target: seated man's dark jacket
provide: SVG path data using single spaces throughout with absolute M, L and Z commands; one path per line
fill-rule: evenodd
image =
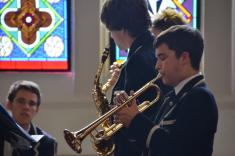
M 38 151 L 39 155 L 37 156 L 55 156 L 57 153 L 57 143 L 55 139 L 44 131 L 39 128 L 36 126 L 32 124 L 31 124 L 29 132 L 30 135 L 43 135 L 43 137 L 36 143 L 32 145 L 32 148 L 26 149 L 14 149 L 14 156 L 34 156 Z M 1 150 L 0 151 L 3 155 L 4 143 L 4 139 L 1 139 L 0 142 L 0 148 Z
M 30 146 L 35 144 L 36 142 L 31 136 L 20 127 L 10 115 L 4 107 L 0 103 L 0 155 L 4 155 L 4 142 L 8 142 L 12 147 L 23 148 L 25 149 L 30 147 Z M 9 150 L 8 152 L 10 152 Z

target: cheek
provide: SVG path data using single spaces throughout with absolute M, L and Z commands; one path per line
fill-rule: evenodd
M 167 73 L 168 73 L 169 69 L 170 71 L 172 67 L 170 66 L 172 66 L 170 62 L 171 61 L 166 60 L 164 62 L 163 60 L 161 64 L 160 62 L 160 66 L 163 71 Z
M 15 105 L 11 107 L 11 111 L 14 112 L 21 112 L 21 111 L 23 108 L 22 107 L 18 105 Z
M 178 71 L 177 66 L 177 64 L 173 61 L 169 63 L 168 63 L 166 68 L 167 70 L 168 75 L 171 75 L 171 77 L 174 77 L 175 73 Z
M 38 109 L 40 108 L 34 108 L 32 111 L 35 116 L 38 112 L 40 110 Z
M 31 114 L 37 114 L 37 109 L 35 108 L 31 108 L 30 110 Z
M 166 84 L 171 86 L 172 85 L 175 78 L 174 78 L 176 74 L 177 70 L 176 68 L 176 64 L 175 64 L 172 62 L 168 63 L 166 62 L 162 64 L 161 68 L 163 72 L 164 76 L 163 82 Z

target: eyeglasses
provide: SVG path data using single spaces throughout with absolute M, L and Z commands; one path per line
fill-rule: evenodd
M 37 102 L 30 100 L 29 101 L 23 98 L 18 98 L 13 101 L 17 104 L 24 105 L 28 104 L 31 108 L 32 107 L 37 106 Z

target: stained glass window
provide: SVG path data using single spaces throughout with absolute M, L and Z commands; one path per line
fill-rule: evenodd
M 69 5 L 67 0 L 0 0 L 0 15 L 1 19 L 0 28 L 0 71 L 70 71 L 69 39 L 68 35 L 69 33 L 69 27 L 68 23 L 69 17 Z
M 199 24 L 200 19 L 199 14 L 199 0 L 146 0 L 147 2 L 150 15 L 151 16 L 153 16 L 158 13 L 167 8 L 172 8 L 176 10 L 177 12 L 181 12 L 182 14 L 187 20 L 190 24 L 192 26 L 195 28 L 199 28 L 200 22 Z M 111 62 L 115 61 L 120 62 L 122 62 L 126 60 L 128 53 L 124 51 L 126 50 L 120 50 L 116 45 L 115 48 L 115 54 L 114 58 L 111 58 Z

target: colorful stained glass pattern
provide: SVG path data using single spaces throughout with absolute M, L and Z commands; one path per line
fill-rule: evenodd
M 198 11 L 198 6 L 199 0 L 146 0 L 148 5 L 150 15 L 153 16 L 158 13 L 167 8 L 172 8 L 181 13 L 187 20 L 190 24 L 192 26 L 195 28 L 198 28 L 199 26 L 198 22 L 199 20 L 198 14 L 200 14 L 196 11 Z M 119 50 L 118 46 L 117 48 L 116 46 L 116 61 L 118 62 L 122 62 L 126 60 L 127 56 L 128 53 L 126 53 L 123 51 Z
M 198 12 L 197 12 L 199 0 L 147 0 L 150 15 L 152 15 L 152 16 L 158 13 L 167 8 L 172 8 L 176 10 L 178 12 L 182 13 L 182 14 L 187 20 L 191 25 L 192 26 L 196 28 L 198 27 L 197 18 L 198 20 Z
M 5 0 L 0 1 L 0 70 L 21 71 L 19 70 L 40 71 L 69 71 L 68 36 L 68 7 L 67 0 Z

